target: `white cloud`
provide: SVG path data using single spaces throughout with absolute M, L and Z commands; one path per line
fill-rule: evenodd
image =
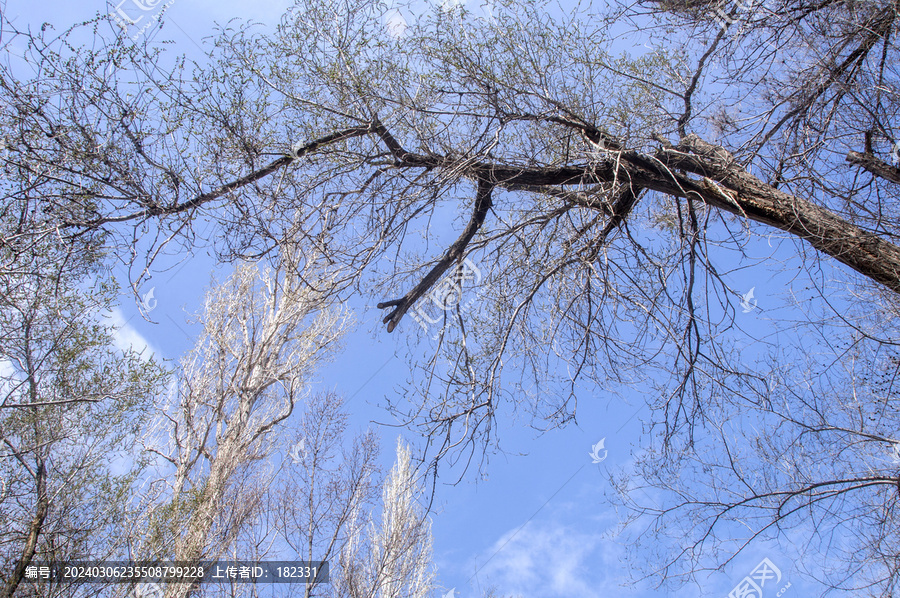
M 12 362 L 3 358 L 0 362 L 0 402 L 7 398 L 14 388 L 19 385 L 22 381 Z
M 14 375 L 16 371 L 11 361 L 7 359 L 0 359 L 0 377 L 4 378 L 8 378 Z
M 116 329 L 113 337 L 114 345 L 117 349 L 125 351 L 131 349 L 141 354 L 144 359 L 148 359 L 153 355 L 159 353 L 150 343 L 147 339 L 140 334 L 135 328 L 131 326 L 122 313 L 118 308 L 114 308 L 106 317 L 111 325 Z
M 622 591 L 616 586 L 620 581 L 619 548 L 603 536 L 603 532 L 589 533 L 567 526 L 553 526 L 530 522 L 521 528 L 504 534 L 479 561 L 490 560 L 479 572 L 479 577 L 487 579 L 489 585 L 496 585 L 503 595 L 516 594 L 532 597 L 572 595 L 590 598 L 603 596 Z

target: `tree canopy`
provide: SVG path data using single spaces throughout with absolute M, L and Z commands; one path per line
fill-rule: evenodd
M 99 234 L 130 267 L 135 288 L 153 272 L 153 260 L 169 247 L 213 248 L 221 259 L 263 259 L 293 245 L 314 249 L 328 263 L 333 301 L 358 294 L 375 300 L 384 330 L 430 346 L 429 358 L 410 357 L 417 374 L 392 410 L 427 438 L 435 476 L 443 459 L 479 459 L 495 445 L 503 417 L 521 407 L 539 428 L 574 420 L 579 397 L 640 390 L 647 398 L 647 447 L 618 487 L 634 513 L 659 518 L 652 541 L 664 540 L 657 572 L 670 581 L 725 562 L 751 539 L 801 528 L 818 550 L 849 562 L 828 583 L 889 595 L 898 580 L 897 465 L 883 458 L 896 440 L 897 313 L 900 288 L 897 29 L 898 4 L 888 0 L 774 0 L 756 5 L 684 0 L 569 6 L 499 0 L 478 11 L 447 4 L 419 12 L 402 27 L 385 27 L 386 5 L 365 1 L 298 0 L 273 31 L 231 22 L 214 38 L 203 61 L 174 58 L 160 48 L 78 28 L 61 34 L 19 32 L 5 22 L 3 42 L 28 43 L 28 50 L 0 70 L 0 118 L 5 130 L 4 206 L 33 206 L 42 212 L 42 232 L 81 238 Z M 764 337 L 739 310 L 744 269 L 757 279 L 778 273 Z M 639 504 L 637 487 L 665 490 L 664 506 Z

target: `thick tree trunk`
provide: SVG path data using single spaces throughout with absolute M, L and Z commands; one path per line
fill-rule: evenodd
M 705 142 L 692 135 L 685 138 L 676 149 L 663 149 L 660 153 L 667 158 L 667 165 L 705 176 L 698 184 L 700 188 L 698 194 L 703 201 L 720 209 L 784 230 L 804 239 L 821 252 L 834 258 L 866 276 L 900 293 L 900 247 L 841 218 L 829 210 L 809 201 L 783 192 L 761 181 L 738 166 L 723 149 Z M 684 155 L 683 150 L 691 151 L 695 155 Z M 710 180 L 707 176 L 715 177 L 716 182 Z
M 49 509 L 49 496 L 46 490 L 46 471 L 42 458 L 38 463 L 36 471 L 37 502 L 34 516 L 29 524 L 28 531 L 20 559 L 7 582 L 2 594 L 2 598 L 12 598 L 25 575 L 26 567 L 31 563 L 36 551 L 37 544 Z
M 851 163 L 861 166 L 871 173 L 879 177 L 895 183 L 900 184 L 900 168 L 895 167 L 888 164 L 870 153 L 861 153 L 852 151 L 848 153 L 846 160 Z
M 484 164 L 476 165 L 478 176 L 500 187 L 511 188 L 607 183 L 614 182 L 631 185 L 635 189 L 646 188 L 678 197 L 691 196 L 718 209 L 789 232 L 807 241 L 819 251 L 836 259 L 871 279 L 900 294 L 900 247 L 843 219 L 829 210 L 809 201 L 783 192 L 754 177 L 738 165 L 726 150 L 689 134 L 678 146 L 663 147 L 653 156 L 633 151 L 613 152 L 609 158 L 588 167 L 574 167 L 521 169 Z M 676 171 L 683 171 L 699 175 L 700 179 L 691 178 Z

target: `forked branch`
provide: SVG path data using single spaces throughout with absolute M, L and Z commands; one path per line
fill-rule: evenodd
M 492 205 L 492 197 L 493 185 L 483 179 L 479 179 L 476 195 L 476 199 L 472 214 L 468 224 L 457 240 L 450 246 L 444 255 L 419 284 L 402 297 L 377 304 L 378 309 L 395 308 L 383 318 L 383 323 L 387 324 L 387 332 L 392 332 L 409 308 L 430 289 L 442 276 L 452 264 L 462 259 L 465 250 L 471 240 L 482 225 L 488 211 Z

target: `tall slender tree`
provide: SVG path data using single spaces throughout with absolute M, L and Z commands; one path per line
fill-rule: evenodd
M 128 491 L 141 465 L 130 461 L 141 424 L 147 420 L 152 400 L 162 386 L 166 373 L 151 356 L 116 348 L 114 327 L 107 318 L 119 292 L 108 280 L 96 244 L 62 242 L 57 236 L 33 234 L 39 215 L 6 211 L 0 221 L 3 231 L 0 259 L 4 265 L 0 274 L 0 508 L 0 596 L 75 596 L 73 588 L 55 583 L 36 585 L 24 575 L 32 561 L 99 560 L 124 556 L 120 549 L 127 536 Z
M 379 522 L 370 519 L 367 529 L 357 523 L 350 532 L 341 554 L 341 574 L 335 584 L 335 595 L 351 598 L 424 598 L 434 595 L 434 568 L 431 558 L 432 545 L 430 523 L 424 508 L 418 504 L 422 491 L 411 463 L 410 448 L 398 437 L 396 454 L 397 459 L 383 486 L 381 517 Z
M 158 414 L 158 426 L 147 435 L 148 447 L 174 469 L 159 503 L 149 505 L 149 534 L 139 549 L 150 556 L 189 564 L 218 559 L 233 544 L 240 530 L 255 521 L 254 485 L 247 484 L 272 455 L 282 423 L 290 417 L 308 385 L 317 364 L 332 354 L 348 322 L 343 314 L 322 304 L 322 291 L 313 284 L 328 288 L 327 277 L 311 277 L 321 265 L 306 255 L 283 248 L 278 269 L 260 269 L 252 264 L 239 264 L 230 280 L 211 289 L 199 318 L 202 330 L 194 349 L 181 361 L 173 401 Z M 172 596 L 187 596 L 195 587 L 190 584 L 169 584 L 166 590 Z M 153 448 L 152 441 L 167 439 L 165 448 Z

